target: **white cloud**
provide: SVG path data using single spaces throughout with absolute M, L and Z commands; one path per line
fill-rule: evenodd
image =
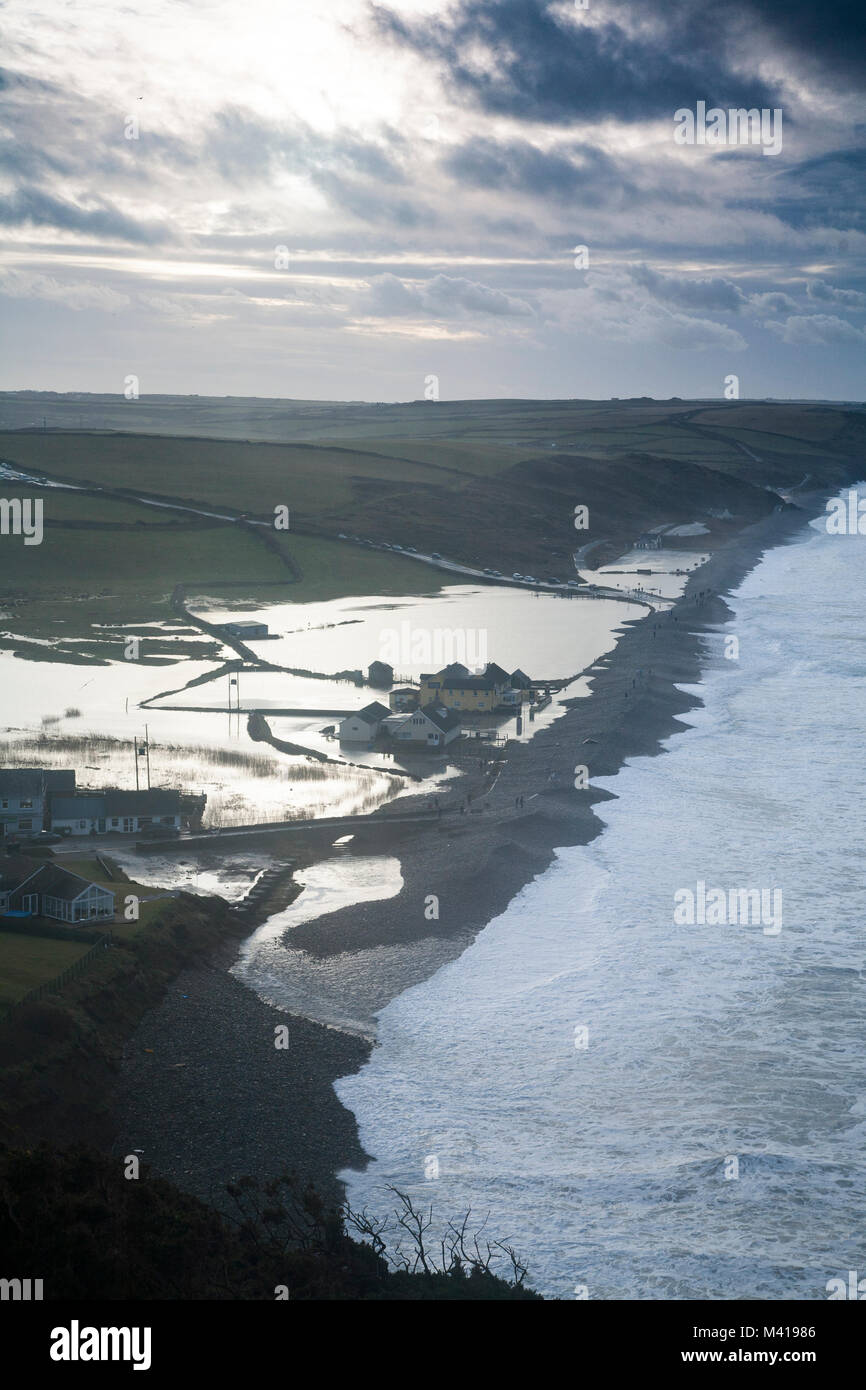
M 7 269 L 0 272 L 0 292 L 12 298 L 25 299 L 35 298 L 55 302 L 74 310 L 96 309 L 103 312 L 114 313 L 130 305 L 130 297 L 107 286 L 88 281 L 62 283 L 50 276 Z
M 813 346 L 825 346 L 841 344 L 866 344 L 866 332 L 834 315 L 790 315 L 784 322 L 770 321 L 765 325 L 780 336 L 785 343 L 794 345 Z
M 361 308 L 364 313 L 381 317 L 422 315 L 440 318 L 459 317 L 473 313 L 510 317 L 524 317 L 533 315 L 533 310 L 527 302 L 475 281 L 439 274 L 420 284 L 405 281 L 389 273 L 373 278 L 369 283 L 369 289 L 361 298 Z

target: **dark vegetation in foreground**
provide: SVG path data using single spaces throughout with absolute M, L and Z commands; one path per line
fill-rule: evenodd
M 328 1207 L 311 1187 L 303 1190 L 288 1176 L 262 1186 L 249 1177 L 227 1187 L 234 1204 L 234 1217 L 225 1217 L 142 1167 L 139 1178 L 124 1177 L 125 1160 L 107 1157 L 83 1145 L 63 1150 L 42 1144 L 33 1150 L 0 1149 L 0 1240 L 6 1273 L 43 1279 L 45 1300 L 461 1300 L 540 1299 L 524 1285 L 526 1270 L 510 1247 L 469 1231 L 469 1215 L 431 1240 L 432 1210 L 417 1210 L 408 1196 L 392 1189 L 397 1205 L 391 1218 L 373 1219 L 366 1213 Z M 493 1272 L 501 1263 L 506 1273 Z

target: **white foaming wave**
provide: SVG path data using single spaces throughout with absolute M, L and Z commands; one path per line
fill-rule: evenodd
M 599 781 L 618 796 L 599 809 L 608 828 L 593 845 L 560 850 L 550 870 L 526 888 L 458 960 L 396 1000 L 380 1016 L 380 1045 L 359 1075 L 339 1082 L 338 1094 L 358 1115 L 362 1143 L 378 1159 L 364 1175 L 351 1174 L 350 1199 L 381 1210 L 387 1181 L 433 1202 L 443 1220 L 470 1207 L 489 1216 L 487 1232 L 510 1239 L 529 1263 L 533 1285 L 555 1297 L 572 1297 L 574 1283 L 587 1283 L 592 1298 L 816 1298 L 831 1275 L 865 1263 L 858 1245 L 866 1072 L 859 1045 L 866 994 L 859 833 L 850 816 L 866 777 L 861 646 L 856 598 L 866 576 L 866 548 L 817 531 L 799 544 L 770 552 L 733 600 L 740 662 L 717 662 L 701 691 L 707 706 L 689 713 L 690 731 L 668 740 L 666 757 L 634 760 L 616 777 Z M 784 901 L 783 930 L 767 937 L 759 926 L 679 927 L 672 924 L 673 893 L 700 880 L 723 887 L 780 886 Z M 424 1159 L 437 1154 L 439 1180 L 424 1181 Z M 585 1046 L 575 1046 L 575 1027 L 589 1029 Z M 726 1179 L 725 1161 L 734 1158 L 740 1175 Z

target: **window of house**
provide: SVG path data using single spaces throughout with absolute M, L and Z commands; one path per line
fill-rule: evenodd
M 86 827 L 86 822 L 85 820 L 81 820 L 77 823 L 80 829 L 85 829 Z
M 112 826 L 113 827 L 117 827 L 119 824 L 119 818 L 113 818 L 111 822 Z
M 27 830 L 32 829 L 33 824 L 32 819 L 28 819 L 22 820 L 19 819 L 18 825 L 20 830 Z

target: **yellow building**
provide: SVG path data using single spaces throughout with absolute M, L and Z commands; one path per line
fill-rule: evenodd
M 502 705 L 504 692 L 508 685 L 508 674 L 489 662 L 484 674 L 474 676 L 461 664 L 455 663 L 438 672 L 422 674 L 420 678 L 420 704 L 438 703 L 463 712 L 493 712 Z

